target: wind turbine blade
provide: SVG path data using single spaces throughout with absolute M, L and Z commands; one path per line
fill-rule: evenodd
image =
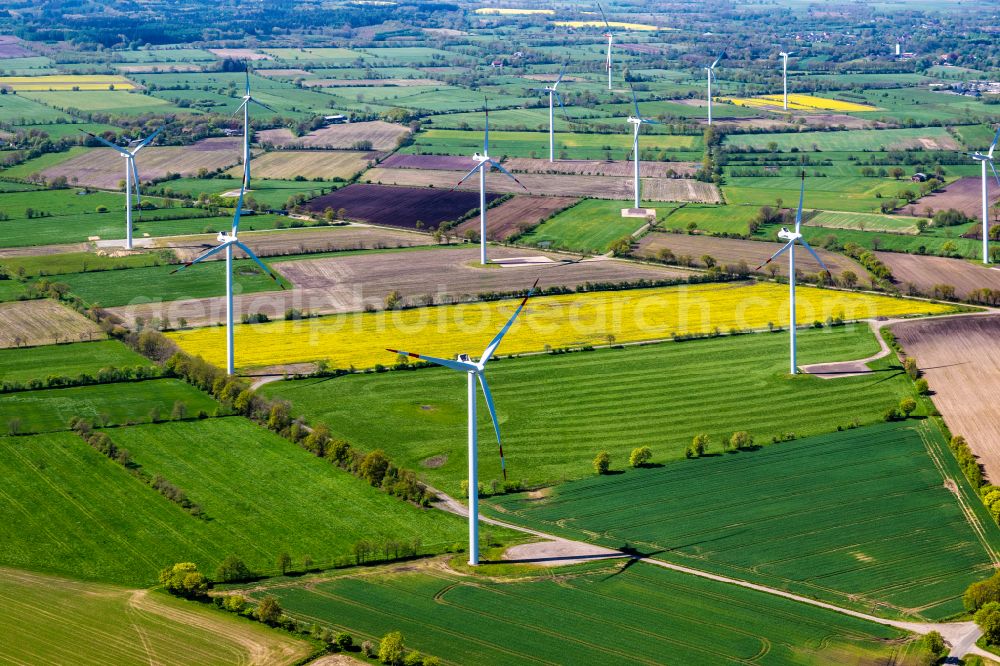
M 537 287 L 538 283 L 538 278 L 506 324 L 490 343 L 484 352 L 479 362 L 479 366 L 484 366 L 489 360 L 512 325 Z
M 776 252 L 768 259 L 753 270 L 758 271 L 771 262 L 786 251 L 793 245 L 794 241 L 789 241 L 780 249 Z
M 795 232 L 799 234 L 802 218 L 804 195 L 804 191 L 805 175 L 803 171 L 801 182 L 800 195 L 800 199 L 795 220 Z
M 236 116 L 247 104 L 248 100 L 245 99 L 230 116 L 232 118 Z
M 450 191 L 453 191 L 472 175 L 478 171 L 482 166 L 483 166 L 481 162 L 480 164 L 476 166 L 463 176 Z
M 994 174 L 996 179 L 997 179 L 998 185 L 1000 185 L 1000 174 L 997 173 L 997 169 L 995 168 L 993 160 L 988 160 L 990 167 Z
M 725 52 L 722 52 L 716 59 L 709 68 L 714 70 L 715 67 L 721 59 L 725 56 Z
M 992 157 L 995 148 L 997 144 L 1000 139 L 1000 127 L 998 127 L 997 131 L 989 149 L 988 154 L 989 157 Z
M 251 97 L 248 101 L 252 102 L 274 113 L 278 113 L 275 109 L 261 102 L 256 99 Z
M 528 188 L 521 183 L 518 179 L 502 166 L 498 161 L 490 159 L 490 164 L 506 175 L 510 178 L 527 192 Z
M 660 121 L 648 118 L 640 118 L 640 119 L 643 124 L 662 124 Z
M 85 130 L 79 130 L 88 135 L 109 147 L 113 148 L 120 153 L 127 155 L 131 155 L 128 150 L 101 137 Z
M 148 145 L 159 135 L 163 128 L 161 127 L 144 139 L 131 151 L 133 155 L 143 148 Z
M 603 20 L 609 32 L 611 31 L 610 25 L 603 10 L 603 8 L 599 2 L 597 4 L 598 7 Z
M 235 245 L 236 245 L 247 254 L 249 258 L 255 262 L 262 270 L 284 290 L 285 286 L 279 279 L 259 258 L 252 250 L 240 241 L 235 241 Z
M 565 62 L 557 79 L 552 86 L 554 90 L 559 84 L 562 80 L 565 73 L 567 66 Z
M 641 118 L 641 114 L 639 110 L 637 99 L 634 89 L 630 81 L 629 86 L 631 94 L 633 98 L 634 106 L 637 117 Z
M 238 228 L 241 217 L 243 200 L 245 191 L 245 184 L 242 184 L 237 204 L 235 209 L 231 234 L 235 237 L 238 232 Z
M 489 122 L 488 113 L 488 100 L 484 97 L 484 112 L 485 116 L 484 139 L 484 150 L 483 154 L 488 155 Z
M 482 372 L 476 372 L 477 376 L 483 392 L 496 435 L 498 443 L 501 464 L 504 480 L 507 480 L 504 457 L 500 432 L 493 398 L 487 382 Z
M 250 94 L 250 87 L 249 74 L 248 65 L 245 61 L 245 86 L 246 94 L 249 98 Z
M 474 364 L 456 360 L 452 360 L 417 354 L 416 353 L 386 348 L 389 352 L 414 358 L 462 372 L 476 371 L 479 369 Z
M 801 237 L 798 239 L 801 243 L 810 253 L 817 261 L 826 272 L 830 272 L 829 268 L 828 268 L 820 257 L 808 243 L 804 238 Z
M 569 117 L 565 107 L 561 95 L 557 91 L 553 90 L 553 94 L 555 98 L 558 102 L 563 112 L 566 121 L 571 123 L 573 122 L 570 117 Z
M 134 158 L 129 160 L 130 165 L 133 176 L 133 183 L 135 191 L 137 202 L 138 207 L 139 205 L 140 217 L 141 215 L 141 202 L 139 182 L 139 178 Z
M 227 241 L 203 253 L 193 260 L 188 262 L 186 262 L 179 267 L 173 270 L 170 274 L 174 274 L 185 269 L 186 268 L 200 262 L 224 249 L 231 244 L 231 241 Z

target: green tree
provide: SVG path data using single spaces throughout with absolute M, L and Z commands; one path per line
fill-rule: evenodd
M 982 606 L 974 615 L 974 620 L 981 630 L 988 643 L 993 644 L 1000 644 L 1000 603 L 992 601 Z
M 753 444 L 753 437 L 746 431 L 737 431 L 732 434 L 729 441 L 730 446 L 734 449 L 740 450 L 738 449 L 750 448 Z
M 405 652 L 405 648 L 402 634 L 398 630 L 385 635 L 380 642 L 378 652 L 378 658 L 381 663 L 393 666 L 399 666 L 402 664 Z
M 178 563 L 161 571 L 159 578 L 161 584 L 171 593 L 180 596 L 191 598 L 203 597 L 207 592 L 208 582 L 205 576 L 198 571 L 197 566 L 193 563 Z
M 858 277 L 856 273 L 850 270 L 845 270 L 840 274 L 840 279 L 843 285 L 849 288 L 852 288 L 857 285 L 858 281 Z
M 919 395 L 928 395 L 930 391 L 928 382 L 925 378 L 921 378 L 915 381 L 915 387 Z
M 272 625 L 277 623 L 280 619 L 282 615 L 282 609 L 277 598 L 271 594 L 263 598 L 256 609 L 255 614 L 259 621 Z
M 899 405 L 899 409 L 906 418 L 908 418 L 916 408 L 917 405 L 914 399 L 909 397 L 906 397 L 901 400 Z
M 338 648 L 344 651 L 349 650 L 353 645 L 353 638 L 349 633 L 341 632 L 336 635 L 334 641 Z
M 608 452 L 602 452 L 597 455 L 593 461 L 593 466 L 596 473 L 602 475 L 607 474 L 610 469 L 610 456 Z
M 625 236 L 614 241 L 610 246 L 610 250 L 614 256 L 619 257 L 628 255 L 631 251 L 631 237 Z
M 909 377 L 913 380 L 916 380 L 919 376 L 919 370 L 917 362 L 915 358 L 911 357 L 907 357 L 904 362 L 904 369 Z
M 639 447 L 632 450 L 629 459 L 629 463 L 633 468 L 644 467 L 649 463 L 652 457 L 652 453 L 650 447 Z
M 366 480 L 372 485 L 377 487 L 381 485 L 384 478 L 389 467 L 389 459 L 382 450 L 377 449 L 366 454 L 362 460 L 359 469 L 360 476 Z
M 707 448 L 710 441 L 709 435 L 703 433 L 697 435 L 693 438 L 692 442 L 688 449 L 690 453 L 689 457 L 699 457 L 705 454 Z
M 246 580 L 252 577 L 250 570 L 244 562 L 235 555 L 231 554 L 224 559 L 217 569 L 216 574 L 216 580 L 224 582 L 232 582 Z
M 283 551 L 278 556 L 276 560 L 276 565 L 284 576 L 292 565 L 292 559 L 289 553 Z
M 990 602 L 1000 602 L 1000 571 L 988 579 L 975 582 L 968 586 L 963 595 L 963 604 L 966 610 L 970 612 L 974 612 Z

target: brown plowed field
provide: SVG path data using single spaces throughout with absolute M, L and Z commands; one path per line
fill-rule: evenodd
M 610 199 L 630 199 L 634 193 L 631 179 L 622 177 L 560 175 L 538 174 L 522 174 L 518 177 L 530 193 L 557 196 L 581 197 L 586 196 Z M 681 201 L 717 203 L 722 201 L 715 185 L 686 179 L 650 178 L 642 181 L 643 199 L 658 201 Z M 362 175 L 363 182 L 416 187 L 452 188 L 459 178 L 454 171 L 374 168 Z M 525 193 L 523 189 L 504 174 L 493 170 L 487 177 L 487 190 L 492 192 L 513 193 Z M 478 192 L 479 185 L 477 175 L 466 180 L 458 189 Z
M 61 342 L 95 340 L 103 339 L 105 335 L 95 323 L 76 312 L 54 301 L 46 299 L 0 303 L 0 321 L 4 322 L 0 330 L 0 348 L 7 348 L 19 346 L 34 346 Z
M 308 87 L 406 87 L 434 85 L 441 85 L 441 81 L 425 78 L 403 79 L 323 79 L 312 78 L 303 81 L 302 84 Z
M 893 324 L 892 329 L 907 354 L 915 358 L 934 392 L 933 401 L 953 434 L 964 436 L 984 467 L 988 478 L 993 483 L 1000 481 L 1000 419 L 996 408 L 1000 398 L 1000 315 L 962 316 Z
M 240 160 L 241 148 L 239 138 L 208 138 L 189 146 L 150 146 L 143 149 L 136 155 L 136 165 L 141 181 L 162 178 L 169 173 L 178 173 L 184 176 L 195 175 L 201 167 L 210 171 L 235 164 Z M 95 148 L 45 170 L 41 173 L 50 180 L 64 175 L 71 183 L 104 189 L 117 189 L 124 176 L 125 161 L 122 156 L 111 148 Z
M 305 206 L 311 212 L 322 213 L 328 208 L 338 211 L 343 209 L 347 219 L 381 225 L 418 229 L 437 229 L 441 224 L 454 222 L 470 211 L 480 207 L 480 199 L 477 193 L 420 188 L 397 187 L 355 183 L 309 201 Z M 500 196 L 493 193 L 486 193 L 487 204 Z
M 925 295 L 931 295 L 936 284 L 953 285 L 959 298 L 966 298 L 970 292 L 980 288 L 1000 289 L 1000 270 L 985 267 L 980 264 L 957 259 L 886 252 L 876 252 L 879 259 L 889 266 L 898 284 L 905 292 L 907 283 L 912 283 Z
M 640 240 L 636 255 L 655 259 L 662 248 L 669 248 L 676 256 L 687 255 L 691 257 L 695 266 L 703 267 L 702 256 L 706 254 L 712 256 L 720 265 L 735 264 L 744 259 L 751 269 L 762 263 L 783 245 L 779 243 L 721 238 L 709 236 L 654 232 L 647 235 Z M 852 270 L 863 281 L 868 275 L 867 271 L 860 265 L 844 256 L 821 249 L 815 249 L 834 275 L 848 269 Z M 818 272 L 822 268 L 807 251 L 800 247 L 796 251 L 796 269 L 807 274 Z M 788 261 L 787 252 L 771 264 L 777 266 L 779 275 L 787 275 Z
M 519 248 L 490 247 L 489 255 L 492 260 L 525 257 L 542 258 L 543 263 L 525 263 L 516 266 L 478 268 L 479 246 L 459 247 L 312 259 L 273 263 L 273 267 L 297 287 L 291 290 L 239 295 L 234 298 L 237 319 L 246 313 L 264 312 L 272 319 L 281 319 L 288 308 L 295 308 L 312 313 L 325 314 L 361 311 L 367 305 L 381 309 L 387 294 L 396 290 L 409 302 L 445 303 L 491 291 L 513 291 L 528 288 L 538 277 L 542 286 L 574 286 L 589 282 L 613 282 L 684 277 L 692 273 L 683 270 L 604 259 L 567 263 L 567 257 Z M 109 310 L 131 323 L 137 315 L 146 319 L 168 317 L 174 322 L 184 317 L 192 327 L 225 321 L 225 298 L 213 298 L 124 306 Z M 543 257 L 555 257 L 549 263 Z
M 394 150 L 397 146 L 399 139 L 408 133 L 409 129 L 405 126 L 381 121 L 372 121 L 333 125 L 296 138 L 287 128 L 264 130 L 256 133 L 257 140 L 262 144 L 269 144 L 279 147 L 327 148 L 334 149 L 351 149 L 358 141 L 371 141 L 373 150 L 380 151 Z
M 253 158 L 251 166 L 254 176 L 259 178 L 291 180 L 297 176 L 301 176 L 307 179 L 322 178 L 326 180 L 337 178 L 348 180 L 374 162 L 375 153 L 362 151 L 326 150 L 297 151 L 291 150 L 279 150 L 266 152 Z M 242 176 L 242 166 L 236 166 L 229 173 L 234 176 Z
M 300 77 L 313 76 L 312 73 L 302 69 L 294 68 L 277 68 L 273 69 L 256 69 L 255 74 L 266 77 L 276 77 L 280 78 L 287 77 Z
M 427 245 L 433 242 L 427 234 L 363 226 L 348 226 L 319 229 L 249 232 L 242 232 L 240 237 L 245 240 L 260 257 L 270 257 L 321 251 L 326 252 L 353 250 L 380 249 Z M 217 244 L 216 235 L 200 235 L 161 241 L 161 246 L 174 248 L 180 261 L 189 261 L 209 247 Z M 224 258 L 222 253 L 209 259 Z M 241 252 L 237 251 L 237 256 L 241 256 Z
M 503 163 L 510 172 L 526 173 L 611 176 L 632 178 L 634 163 L 625 161 L 573 160 L 563 160 L 552 162 L 544 159 L 512 158 Z M 700 168 L 699 164 L 691 162 L 640 162 L 640 178 L 670 178 L 671 172 L 682 175 L 693 174 Z
M 574 204 L 578 199 L 574 197 L 548 197 L 524 195 L 514 197 L 495 207 L 488 210 L 487 219 L 487 240 L 504 241 L 525 226 L 534 226 L 547 217 Z M 476 216 L 455 227 L 454 233 L 461 237 L 467 230 L 472 229 L 478 233 L 480 225 L 480 217 Z
M 967 216 L 980 220 L 982 204 L 981 187 L 981 179 L 977 177 L 964 177 L 945 187 L 943 191 L 920 198 L 916 203 L 906 206 L 900 210 L 900 214 L 924 217 L 927 206 L 936 211 L 954 208 L 961 211 Z M 989 199 L 991 206 L 1000 200 L 1000 188 L 992 187 L 990 191 Z
M 207 50 L 220 58 L 225 59 L 241 60 L 246 61 L 268 60 L 273 59 L 269 55 L 259 52 L 254 49 L 246 48 L 213 48 Z

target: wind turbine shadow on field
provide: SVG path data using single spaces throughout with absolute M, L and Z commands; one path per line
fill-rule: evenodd
M 619 549 L 621 553 L 629 558 L 618 570 L 602 578 L 601 583 L 622 574 L 642 559 L 649 558 L 668 551 L 662 549 L 646 553 L 642 552 L 635 548 L 626 544 L 623 548 Z
M 620 558 L 629 554 L 624 553 L 607 553 L 605 554 L 558 555 L 546 557 L 493 560 L 481 560 L 481 564 L 523 564 L 540 563 L 556 561 L 588 561 Z

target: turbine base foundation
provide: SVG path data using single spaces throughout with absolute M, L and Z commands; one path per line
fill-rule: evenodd
M 625 208 L 621 210 L 621 216 L 624 218 L 642 218 L 644 219 L 650 216 L 656 217 L 656 209 L 644 208 Z

